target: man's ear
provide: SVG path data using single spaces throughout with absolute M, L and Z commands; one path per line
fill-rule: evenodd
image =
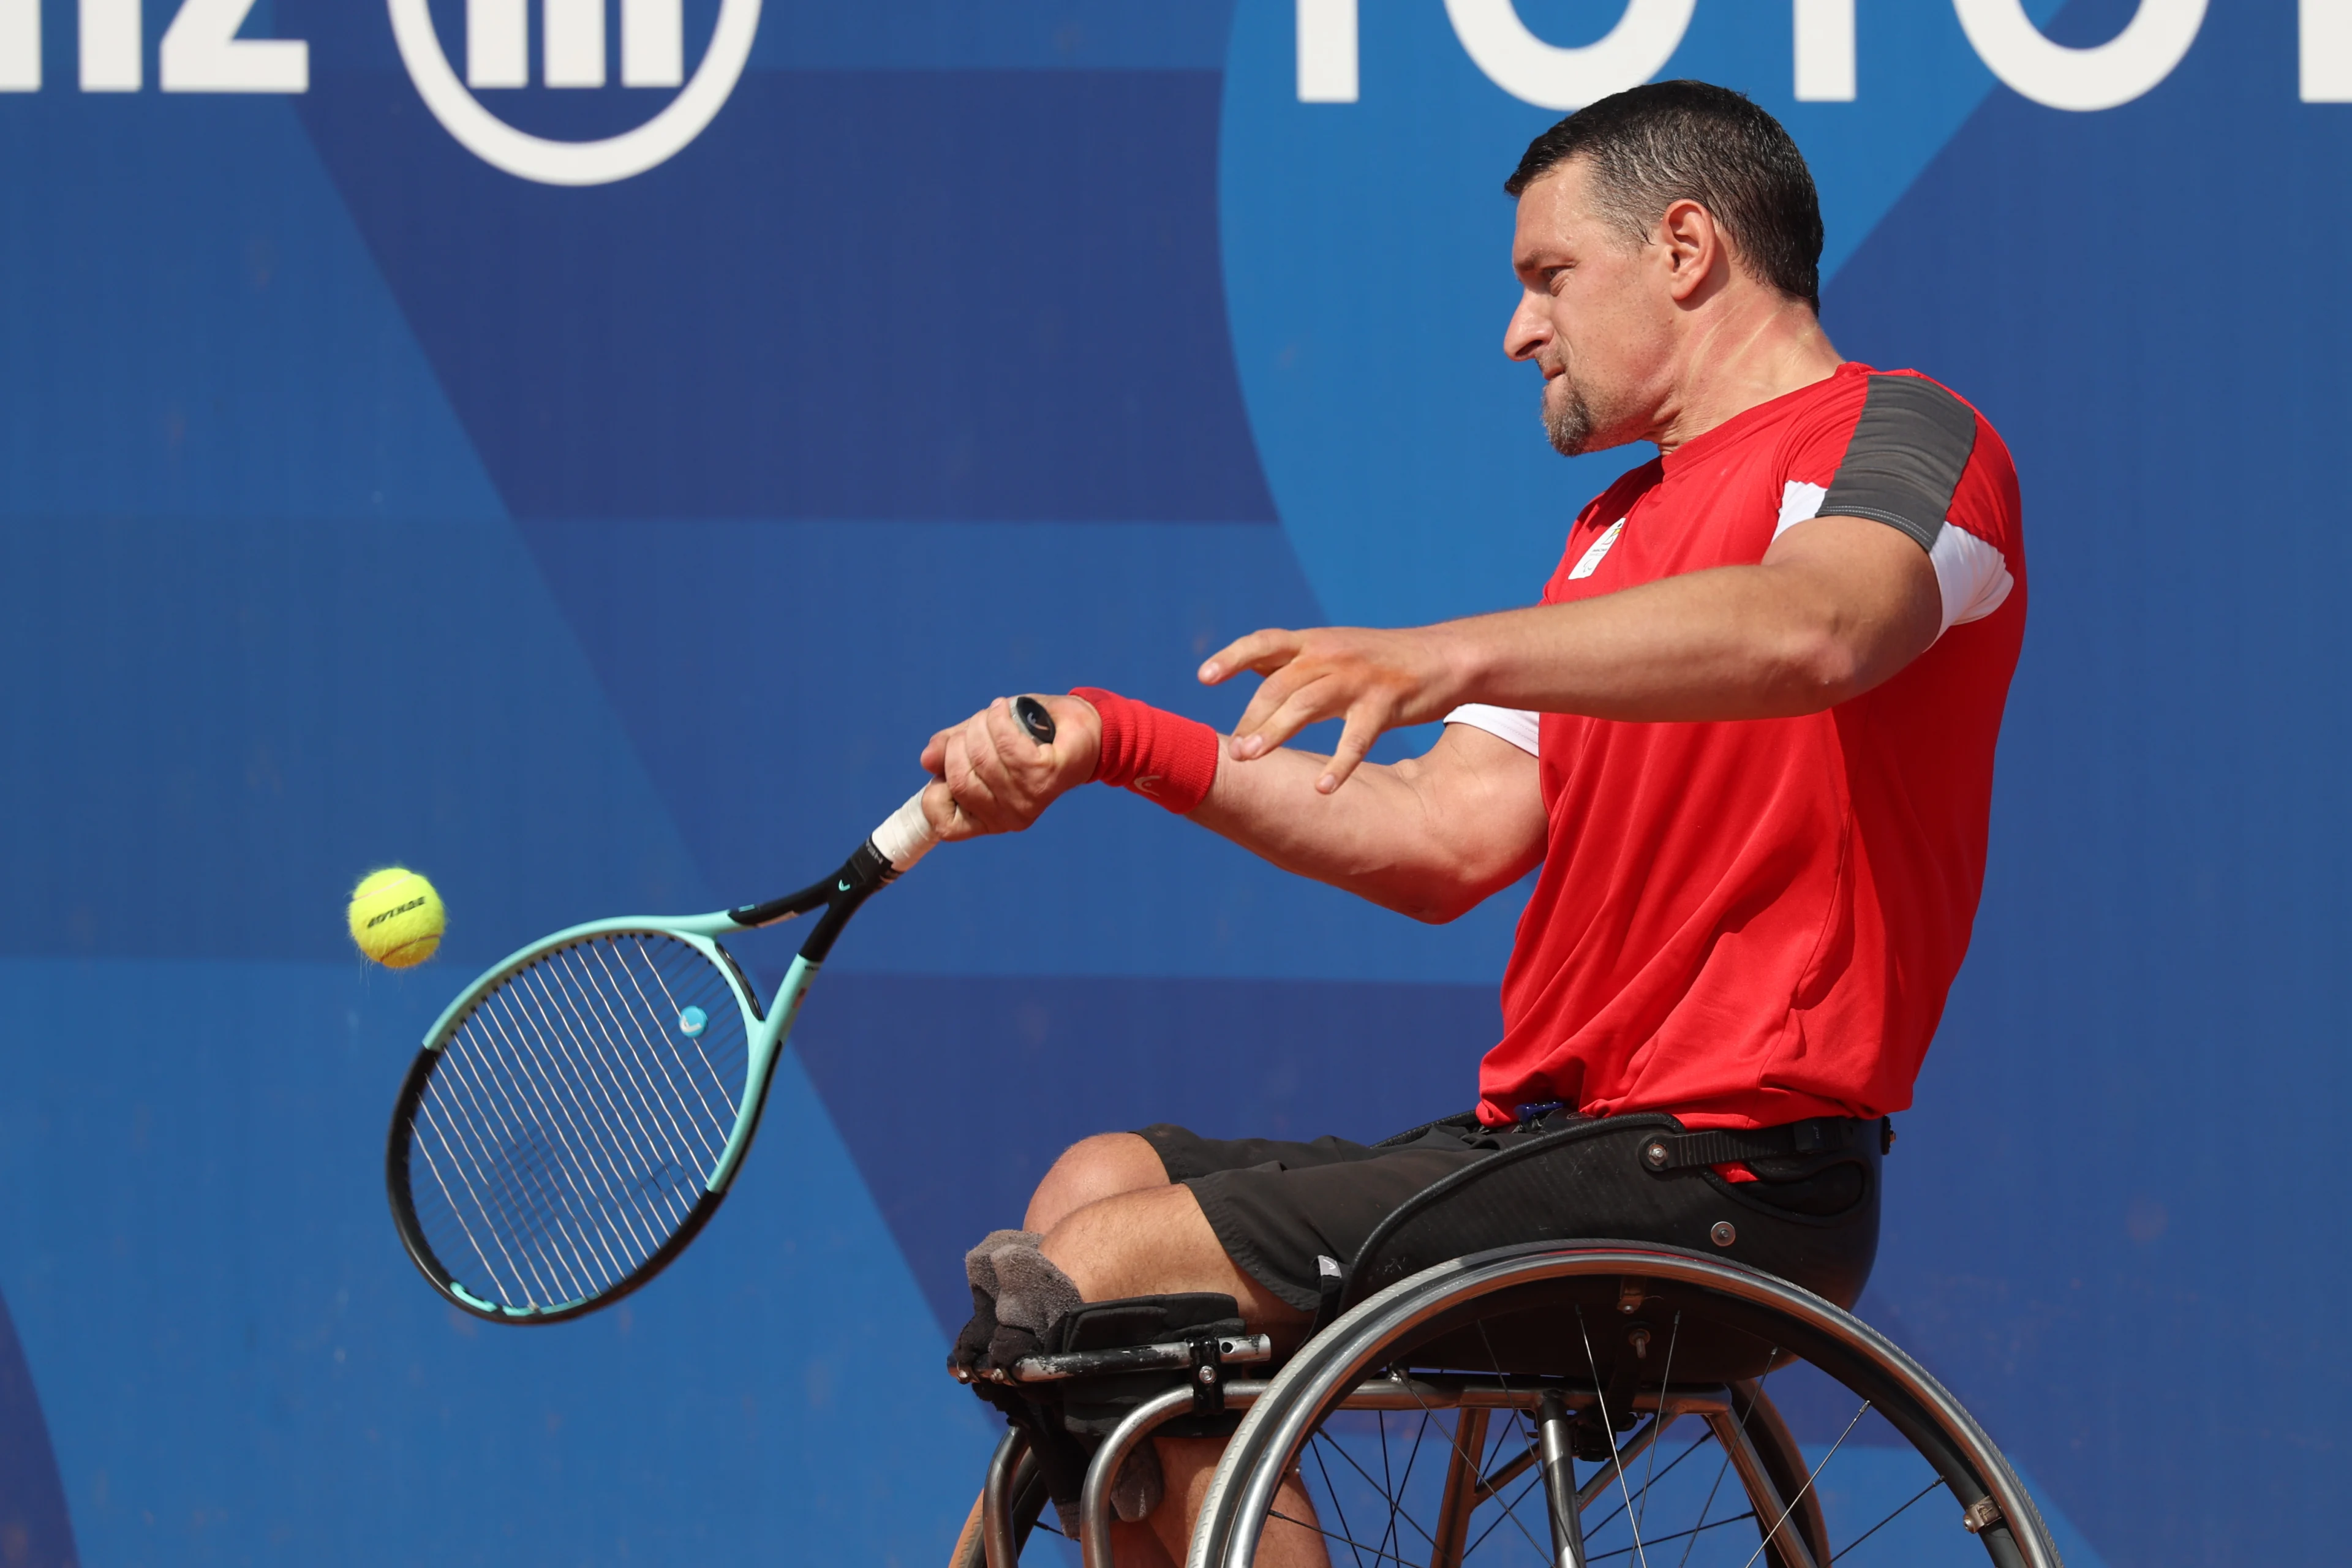
M 1691 302 L 1709 281 L 1718 276 L 1728 259 L 1722 235 L 1712 215 L 1699 203 L 1685 198 L 1671 204 L 1660 219 L 1655 232 L 1669 270 L 1669 292 L 1677 302 Z

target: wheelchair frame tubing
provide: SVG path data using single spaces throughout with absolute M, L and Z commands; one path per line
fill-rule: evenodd
M 1538 1425 L 1540 1436 L 1542 1476 L 1555 1568 L 1586 1568 L 1580 1503 L 1575 1479 L 1570 1431 L 1570 1417 L 1563 1399 L 1557 1391 L 1546 1390 L 1538 1400 Z

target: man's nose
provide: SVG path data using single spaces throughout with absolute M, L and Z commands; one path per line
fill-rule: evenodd
M 1503 347 L 1507 356 L 1515 361 L 1531 359 L 1549 336 L 1549 325 L 1532 296 L 1524 293 L 1507 324 Z

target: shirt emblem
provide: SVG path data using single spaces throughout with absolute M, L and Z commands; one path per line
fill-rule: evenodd
M 1580 580 L 1592 575 L 1623 531 L 1627 519 L 1621 518 L 1608 529 L 1593 542 L 1569 574 L 1570 580 Z

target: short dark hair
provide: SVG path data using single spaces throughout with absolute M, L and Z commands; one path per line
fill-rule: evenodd
M 1824 240 L 1818 195 L 1808 167 L 1791 137 L 1774 117 L 1738 91 L 1687 79 L 1648 84 L 1598 100 L 1559 121 L 1532 141 L 1504 189 L 1516 199 L 1536 180 L 1574 156 L 1591 159 L 1596 203 L 1633 245 L 1643 245 L 1671 204 L 1694 200 L 1714 217 L 1749 273 L 1819 311 L 1819 260 Z

